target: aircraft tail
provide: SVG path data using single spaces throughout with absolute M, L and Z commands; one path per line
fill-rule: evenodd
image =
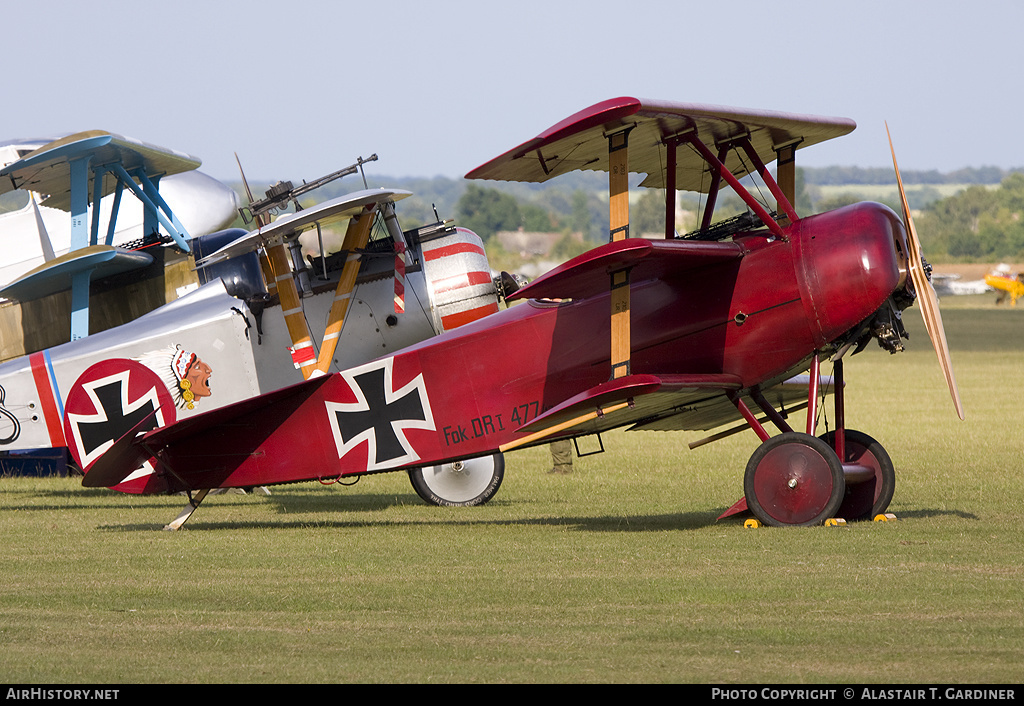
M 153 412 L 118 439 L 98 458 L 84 469 L 83 486 L 115 488 L 150 461 L 157 469 L 157 473 L 165 481 L 146 484 L 145 489 L 127 491 L 149 493 L 167 491 L 190 490 L 201 487 L 216 487 L 218 482 L 204 486 L 217 473 L 224 471 L 222 459 L 214 450 L 229 443 L 242 449 L 234 455 L 246 456 L 249 446 L 257 446 L 279 420 L 314 394 L 331 376 L 323 376 L 200 414 L 190 416 L 171 424 L 153 429 Z M 193 453 L 186 454 L 187 462 L 167 464 L 164 455 L 179 453 L 194 443 L 196 447 Z M 278 415 L 270 410 L 282 410 Z

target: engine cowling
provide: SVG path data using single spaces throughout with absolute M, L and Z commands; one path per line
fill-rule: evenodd
M 421 244 L 424 275 L 426 279 L 436 327 L 440 330 L 451 330 L 498 311 L 497 289 L 493 279 L 482 239 L 473 231 L 459 227 L 422 240 Z
M 817 346 L 823 347 L 866 320 L 886 305 L 889 299 L 906 281 L 906 235 L 899 217 L 890 209 L 882 204 L 866 202 L 805 218 L 795 224 L 791 235 L 800 252 L 796 264 L 805 308 Z

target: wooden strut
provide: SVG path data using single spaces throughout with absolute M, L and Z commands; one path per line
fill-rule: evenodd
M 609 155 L 609 237 L 611 243 L 629 238 L 628 136 L 632 127 L 607 135 Z M 613 380 L 630 374 L 631 340 L 630 307 L 630 278 L 628 269 L 610 273 L 610 332 L 611 376 Z
M 505 452 L 545 438 L 554 434 L 594 419 L 617 411 L 629 406 L 632 401 L 632 397 L 628 401 L 615 404 L 603 409 L 599 407 L 593 411 L 547 428 L 500 446 L 498 451 Z
M 357 219 L 353 219 L 350 223 L 343 241 L 342 249 L 348 253 L 336 290 L 318 357 L 311 375 L 326 374 L 330 367 L 345 320 L 360 265 L 360 256 L 359 251 L 365 248 L 376 213 L 375 207 L 370 207 Z
M 292 275 L 289 259 L 285 244 L 282 242 L 268 248 L 267 252 L 278 290 L 282 311 L 293 347 L 293 356 L 305 379 L 309 378 L 315 369 L 316 354 L 308 327 L 298 291 Z
M 796 207 L 796 161 L 795 154 L 801 139 L 784 145 L 780 145 L 775 148 L 776 154 L 777 175 L 776 180 L 783 194 L 791 206 Z M 780 201 L 778 210 L 784 210 Z

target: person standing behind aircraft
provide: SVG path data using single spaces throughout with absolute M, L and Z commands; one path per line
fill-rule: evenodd
M 573 455 L 572 446 L 572 442 L 568 439 L 556 440 L 550 444 L 550 448 L 553 465 L 552 469 L 547 473 L 551 474 L 568 474 L 572 472 L 572 459 Z

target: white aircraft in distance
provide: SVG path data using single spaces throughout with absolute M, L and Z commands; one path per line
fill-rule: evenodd
M 951 273 L 932 273 L 932 280 L 933 286 L 938 296 L 952 296 L 982 294 L 993 290 L 984 280 L 975 280 L 961 281 L 961 274 Z
M 0 287 L 5 286 L 32 269 L 68 253 L 71 246 L 71 222 L 66 211 L 45 204 L 50 195 L 18 189 L 0 199 Z M 163 176 L 151 175 L 159 185 L 159 192 L 186 232 L 194 238 L 227 228 L 238 215 L 239 199 L 234 190 L 217 180 L 194 169 Z M 116 222 L 109 245 L 118 246 L 143 239 L 146 234 L 144 227 L 145 216 L 143 203 L 136 198 L 120 199 L 116 193 L 111 193 L 101 199 L 100 222 L 105 229 L 109 226 L 111 214 L 117 212 Z M 0 170 L 25 158 L 66 136 L 61 138 L 9 140 L 0 144 Z M 162 225 L 156 224 L 166 236 L 167 230 Z M 91 219 L 92 210 L 90 206 L 86 212 Z M 127 142 L 138 142 L 125 137 Z

